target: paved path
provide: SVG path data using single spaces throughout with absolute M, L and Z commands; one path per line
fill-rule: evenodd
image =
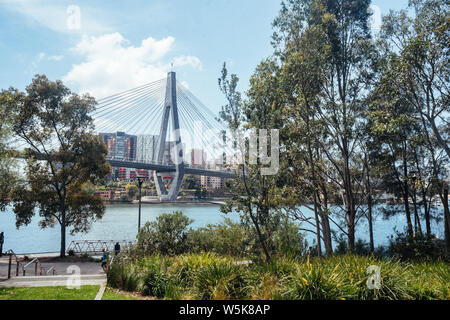
M 96 285 L 105 286 L 106 282 L 106 276 L 101 274 L 96 275 L 67 275 L 45 276 L 34 276 L 18 277 L 14 277 L 8 280 L 0 281 L 0 287 L 37 287 L 60 286 L 75 287 L 87 285 Z
M 100 286 L 99 290 L 94 300 L 102 300 L 102 298 L 106 288 L 106 282 L 103 282 Z
M 0 287 L 19 287 L 42 286 L 66 286 L 71 284 L 78 285 L 102 285 L 106 283 L 106 276 L 99 262 L 90 262 L 70 261 L 71 257 L 67 257 L 69 261 L 47 261 L 47 258 L 53 258 L 58 255 L 46 253 L 44 254 L 26 254 L 30 261 L 35 257 L 42 261 L 41 264 L 43 275 L 34 276 L 35 268 L 32 264 L 26 271 L 26 276 L 23 276 L 22 266 L 25 264 L 22 262 L 19 269 L 19 276 L 15 277 L 16 266 L 14 258 L 12 265 L 11 279 L 7 279 L 9 256 L 2 256 L 0 259 Z M 45 272 L 54 266 L 55 274 L 54 276 L 51 271 L 48 276 Z M 19 258 L 23 258 L 22 254 Z

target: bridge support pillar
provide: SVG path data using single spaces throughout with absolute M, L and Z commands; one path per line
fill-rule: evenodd
M 154 173 L 154 177 L 155 185 L 160 201 L 176 201 L 183 180 L 184 174 L 183 149 L 181 141 L 177 102 L 176 85 L 176 76 L 175 72 L 169 72 L 167 79 L 166 93 L 161 127 L 157 151 L 157 159 L 158 163 L 163 163 L 165 151 L 168 149 L 170 153 L 176 169 L 171 185 L 167 192 L 163 179 L 155 170 Z M 175 140 L 173 146 L 167 144 L 167 134 L 169 122 L 169 116 L 172 120 L 172 124 L 173 136 Z

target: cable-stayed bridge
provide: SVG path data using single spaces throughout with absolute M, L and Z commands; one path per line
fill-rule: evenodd
M 96 131 L 103 136 L 109 149 L 108 160 L 112 167 L 123 168 L 153 170 L 153 176 L 157 192 L 161 201 L 175 201 L 177 197 L 185 174 L 190 174 L 226 178 L 233 178 L 237 172 L 230 169 L 226 170 L 222 164 L 224 155 L 229 156 L 230 151 L 224 142 L 225 127 L 206 106 L 201 103 L 185 86 L 177 82 L 175 72 L 169 72 L 167 78 L 98 100 L 98 107 L 91 115 L 94 120 Z M 168 188 L 163 178 L 168 175 L 172 177 L 170 185 Z M 190 160 L 186 155 L 186 150 L 192 150 Z M 207 161 L 207 157 L 214 161 Z M 110 132 L 116 132 L 115 136 Z

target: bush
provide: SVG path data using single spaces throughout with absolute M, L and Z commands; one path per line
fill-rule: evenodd
M 138 273 L 134 267 L 134 265 L 125 265 L 116 263 L 112 265 L 109 269 L 107 273 L 107 284 L 112 287 L 121 289 L 127 291 L 133 292 L 134 291 L 138 291 L 140 277 Z
M 236 299 L 241 299 L 245 298 L 247 294 L 246 279 L 243 268 L 228 261 L 226 262 L 216 262 L 202 267 L 195 273 L 195 282 L 194 284 L 198 298 L 204 300 L 215 299 L 213 300 Z
M 187 227 L 194 221 L 183 215 L 181 211 L 178 211 L 171 214 L 163 214 L 157 217 L 156 222 L 147 222 L 138 234 L 138 248 L 145 253 L 153 253 L 158 252 L 164 255 L 173 255 L 182 253 L 186 251 L 187 247 L 186 239 L 188 230 Z
M 166 299 L 319 299 L 333 300 L 340 299 L 362 300 L 437 299 L 450 300 L 450 267 L 447 263 L 438 261 L 417 263 L 404 262 L 392 259 L 381 259 L 369 256 L 346 255 L 323 258 L 303 259 L 282 256 L 274 257 L 270 263 L 259 261 L 244 265 L 238 265 L 239 260 L 207 253 L 187 254 L 175 256 L 164 256 L 158 255 L 121 258 L 115 260 L 107 274 L 108 286 Z M 380 287 L 376 289 L 369 288 L 367 284 L 369 279 L 368 267 L 373 265 L 380 267 Z
M 446 252 L 444 241 L 439 239 L 430 239 L 423 235 L 415 235 L 414 237 L 410 237 L 405 233 L 401 233 L 397 232 L 396 237 L 391 236 L 389 246 L 389 254 L 402 260 L 407 261 L 432 261 L 441 259 L 445 261 L 449 260 L 448 254 Z
M 153 266 L 147 271 L 147 275 L 145 277 L 142 291 L 143 295 L 156 297 L 160 298 L 164 297 L 166 292 L 169 285 L 169 280 L 162 270 L 156 266 Z
M 213 225 L 209 225 L 205 228 L 200 228 L 196 230 L 189 230 L 188 237 L 189 247 L 191 252 L 213 252 L 220 255 L 241 256 L 246 256 L 246 249 L 249 245 L 249 241 L 247 237 L 245 228 L 239 223 L 236 223 L 226 217 L 223 223 Z
M 273 247 L 272 251 L 277 254 L 293 256 L 305 256 L 307 248 L 307 244 L 301 231 L 298 223 L 283 220 L 282 224 L 280 226 L 272 236 Z

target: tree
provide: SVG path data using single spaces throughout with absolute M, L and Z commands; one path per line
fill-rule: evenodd
M 129 199 L 131 199 L 131 200 L 135 198 L 139 191 L 138 187 L 135 184 L 129 183 L 126 186 L 126 193 Z
M 26 143 L 27 147 L 23 153 L 26 162 L 25 173 L 26 179 L 12 191 L 17 227 L 29 224 L 37 208 L 41 219 L 40 223 L 41 227 L 52 227 L 59 223 L 61 231 L 60 257 L 65 257 L 66 237 L 66 228 L 71 227 L 70 233 L 87 232 L 92 221 L 102 218 L 105 208 L 100 198 L 90 192 L 85 186 L 87 182 L 96 183 L 110 172 L 110 167 L 106 160 L 107 150 L 101 139 L 93 133 L 93 120 L 88 114 L 95 110 L 96 101 L 88 95 L 80 96 L 71 92 L 61 81 L 51 82 L 43 75 L 37 75 L 23 93 L 11 88 L 7 93 L 13 116 L 12 132 Z
M 409 5 L 415 10 L 415 18 L 410 18 L 405 10 L 390 13 L 384 20 L 382 31 L 382 36 L 385 41 L 385 45 L 389 48 L 389 54 L 395 57 L 396 74 L 391 86 L 402 92 L 405 99 L 414 107 L 418 117 L 431 129 L 440 147 L 444 149 L 448 157 L 450 157 L 450 147 L 448 143 L 448 114 L 450 110 L 449 88 L 448 84 L 450 39 L 448 32 L 450 25 L 448 17 L 449 5 L 448 1 L 434 0 L 412 0 Z
M 287 57 L 297 52 L 306 52 L 299 47 L 306 45 L 301 40 L 307 32 L 313 32 L 321 36 L 309 37 L 315 42 L 311 45 L 317 49 L 316 53 L 321 60 L 319 81 L 320 89 L 319 97 L 309 103 L 313 105 L 314 119 L 321 122 L 324 129 L 320 139 L 314 139 L 327 161 L 321 173 L 335 185 L 341 195 L 344 209 L 334 213 L 340 215 L 346 226 L 346 230 L 337 224 L 341 231 L 347 235 L 349 251 L 353 251 L 355 242 L 355 230 L 358 219 L 358 203 L 357 195 L 361 190 L 362 169 L 357 162 L 359 136 L 357 131 L 362 115 L 362 103 L 370 88 L 372 43 L 368 25 L 370 0 L 340 0 L 336 1 L 320 0 L 288 0 L 282 4 L 282 9 L 274 24 L 277 29 L 273 39 L 275 49 L 283 64 Z M 314 65 L 310 64 L 311 70 L 318 70 Z M 298 94 L 297 90 L 293 92 L 294 97 Z
M 0 211 L 4 211 L 9 203 L 11 192 L 19 178 L 17 172 L 15 171 L 14 150 L 11 149 L 12 131 L 12 117 L 11 108 L 15 91 L 9 92 L 3 89 L 0 93 Z
M 245 145 L 249 146 L 248 141 L 238 142 L 243 140 L 243 131 L 248 130 L 268 129 L 279 128 L 279 123 L 277 117 L 277 101 L 276 78 L 277 66 L 272 62 L 267 60 L 260 63 L 250 81 L 250 88 L 248 94 L 248 101 L 241 105 L 240 94 L 236 90 L 238 79 L 237 75 L 231 75 L 231 81 L 227 77 L 227 71 L 225 65 L 222 71 L 222 77 L 218 82 L 228 101 L 228 105 L 221 114 L 222 119 L 236 134 L 233 142 L 233 149 L 238 152 L 244 163 L 239 165 L 236 179 L 229 181 L 228 186 L 232 195 L 232 200 L 226 200 L 226 204 L 221 207 L 221 211 L 225 213 L 236 211 L 240 214 L 241 221 L 248 227 L 252 228 L 266 260 L 270 260 L 273 246 L 273 235 L 280 225 L 279 204 L 277 197 L 278 187 L 276 182 L 279 176 L 266 176 L 261 174 L 262 164 L 259 160 L 257 164 L 250 162 L 245 155 Z
M 183 181 L 185 190 L 186 189 L 193 190 L 195 189 L 196 190 L 200 189 L 200 181 L 199 177 L 192 175 L 185 175 L 184 177 L 184 181 Z
M 448 190 L 448 184 L 445 180 L 445 165 L 449 162 L 450 150 L 448 144 L 448 114 L 450 110 L 448 84 L 449 61 L 448 56 L 450 39 L 448 33 L 449 23 L 448 18 L 449 6 L 448 2 L 432 0 L 412 0 L 409 5 L 415 10 L 415 17 L 409 17 L 406 11 L 392 12 L 384 19 L 381 35 L 381 47 L 385 49 L 382 75 L 378 88 L 384 87 L 383 94 L 389 99 L 394 92 L 397 100 L 401 99 L 408 111 L 404 114 L 411 123 L 416 123 L 421 127 L 419 132 L 415 132 L 413 136 L 404 139 L 409 141 L 409 148 L 410 166 L 415 171 L 412 177 L 414 181 L 409 188 L 413 202 L 415 214 L 417 210 L 416 195 L 418 191 L 421 195 L 424 206 L 427 236 L 431 236 L 430 219 L 431 200 L 436 190 L 443 205 L 445 234 L 448 251 L 450 248 L 450 214 L 446 197 Z M 411 236 L 412 227 L 408 226 L 408 235 Z M 403 189 L 408 187 L 406 178 Z M 404 166 L 407 168 L 405 151 Z M 415 218 L 419 224 L 421 219 Z M 426 156 L 420 160 L 420 155 Z M 418 225 L 417 230 L 422 228 Z
M 319 101 L 322 83 L 325 79 L 322 72 L 321 67 L 324 63 L 325 56 L 322 49 L 324 34 L 320 27 L 308 27 L 295 40 L 289 41 L 284 45 L 284 50 L 278 54 L 283 63 L 280 75 L 282 85 L 281 89 L 284 97 L 283 118 L 286 130 L 287 159 L 289 163 L 290 188 L 296 192 L 288 192 L 285 197 L 290 210 L 295 218 L 314 228 L 304 230 L 315 233 L 317 241 L 317 254 L 321 255 L 321 241 L 323 240 L 327 254 L 332 254 L 332 243 L 327 196 L 328 188 L 325 177 L 321 174 L 320 167 L 324 162 L 318 141 L 322 135 L 323 127 L 315 113 L 315 107 Z M 299 204 L 313 211 L 315 223 L 311 221 L 309 215 L 299 208 Z M 311 209 L 310 203 L 314 203 Z

